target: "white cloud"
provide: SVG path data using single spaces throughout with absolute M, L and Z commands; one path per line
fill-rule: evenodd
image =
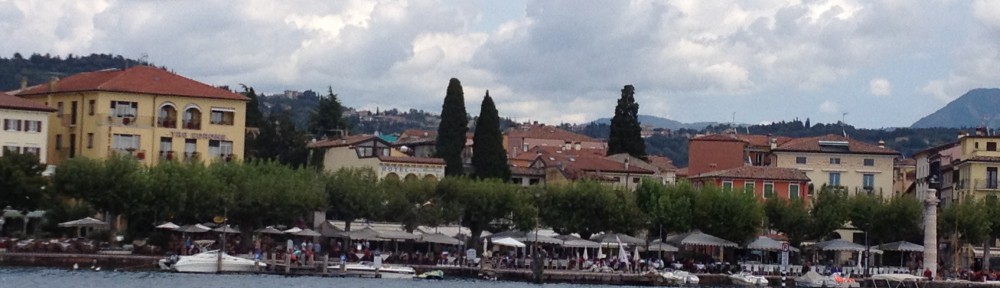
M 840 113 L 839 106 L 837 103 L 830 100 L 826 100 L 820 104 L 819 109 L 822 112 L 828 114 L 836 114 Z
M 888 80 L 881 78 L 872 79 L 869 83 L 869 91 L 872 95 L 877 96 L 888 96 L 892 94 L 892 88 L 891 84 Z

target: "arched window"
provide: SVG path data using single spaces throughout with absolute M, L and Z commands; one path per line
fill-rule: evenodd
M 183 116 L 183 128 L 187 129 L 200 130 L 201 124 L 201 120 L 202 116 L 199 108 L 194 106 L 190 106 L 185 109 Z
M 164 103 L 160 108 L 157 115 L 157 127 L 170 128 L 176 128 L 177 122 L 177 110 L 172 103 Z

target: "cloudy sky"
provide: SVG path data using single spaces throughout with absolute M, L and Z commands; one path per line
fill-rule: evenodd
M 415 108 L 439 113 L 448 81 L 452 77 L 462 80 L 469 112 L 476 115 L 486 89 L 495 100 L 501 115 L 523 121 L 580 123 L 611 116 L 622 86 L 633 83 L 641 113 L 687 122 L 712 121 L 754 123 L 810 118 L 813 123 L 841 121 L 868 128 L 907 126 L 975 87 L 1000 87 L 1000 1 L 919 0 L 739 1 L 532 1 L 528 0 L 384 1 L 180 1 L 0 0 L 0 56 L 37 53 L 68 54 L 112 53 L 137 58 L 147 54 L 150 61 L 188 77 L 214 85 L 250 85 L 261 91 L 307 90 L 324 91 L 330 85 L 346 105 L 363 109 Z

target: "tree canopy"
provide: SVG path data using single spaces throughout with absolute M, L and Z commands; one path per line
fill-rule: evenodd
M 622 153 L 627 153 L 635 157 L 644 159 L 646 155 L 645 141 L 641 136 L 641 128 L 638 119 L 638 113 L 639 105 L 635 102 L 634 95 L 634 87 L 631 85 L 626 85 L 621 91 L 621 98 L 619 99 L 615 109 L 615 113 L 611 121 L 607 155 L 612 155 Z
M 452 78 L 449 83 L 442 108 L 441 117 L 436 144 L 436 156 L 442 158 L 446 161 L 445 175 L 449 176 L 464 175 L 462 156 L 466 141 L 466 134 L 469 122 L 464 100 L 464 92 L 460 82 L 457 78 Z
M 42 173 L 45 169 L 45 165 L 39 162 L 38 157 L 32 154 L 22 153 L 8 153 L 0 158 L 0 187 L 3 187 L 3 193 L 0 193 L 0 208 L 9 206 L 15 209 L 33 210 L 42 207 L 50 198 L 45 192 L 45 187 L 48 183 Z
M 498 112 L 492 99 L 487 91 L 482 103 L 480 116 L 477 118 L 473 141 L 473 149 L 472 164 L 475 169 L 475 176 L 478 178 L 491 178 L 503 180 L 510 179 L 511 171 L 507 161 L 507 152 L 503 145 L 503 136 L 500 127 Z

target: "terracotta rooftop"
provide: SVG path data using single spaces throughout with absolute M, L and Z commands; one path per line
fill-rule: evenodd
M 891 155 L 897 155 L 900 153 L 888 148 L 880 147 L 877 145 L 863 142 L 839 135 L 829 134 L 824 136 L 793 139 L 777 147 L 774 151 L 805 152 L 830 153 L 880 154 Z
M 379 156 L 378 159 L 383 162 L 404 163 L 430 164 L 446 165 L 444 159 L 438 158 L 412 157 L 389 156 Z
M 0 108 L 16 110 L 27 110 L 34 111 L 53 112 L 57 110 L 47 106 L 43 104 L 32 101 L 15 96 L 0 92 Z
M 170 72 L 163 69 L 147 66 L 136 66 L 123 70 L 114 69 L 80 73 L 52 82 L 32 87 L 18 93 L 18 95 L 42 95 L 51 93 L 99 91 L 121 92 L 166 95 L 247 101 L 250 99 L 239 94 L 202 83 Z
M 747 166 L 723 170 L 703 173 L 699 175 L 690 177 L 694 179 L 701 178 L 730 178 L 753 179 L 778 180 L 809 181 L 810 179 L 803 171 L 793 168 L 785 168 L 761 166 Z
M 570 179 L 579 179 L 586 174 L 593 173 L 623 173 L 646 174 L 654 174 L 654 172 L 640 167 L 637 165 L 631 165 L 626 169 L 625 165 L 619 162 L 600 157 L 585 156 L 581 157 L 562 155 L 542 155 L 537 158 L 544 163 L 546 167 L 557 167 Z
M 511 171 L 512 175 L 522 175 L 543 176 L 545 172 L 540 169 L 538 169 L 527 167 L 511 167 Z
M 548 139 L 569 141 L 576 142 L 600 142 L 599 140 L 583 135 L 567 131 L 557 127 L 543 124 L 537 124 L 535 125 L 531 125 L 512 128 L 508 130 L 507 134 L 508 138 Z
M 790 137 L 782 136 L 774 136 L 751 134 L 740 134 L 724 133 L 722 134 L 713 134 L 700 136 L 690 139 L 693 141 L 740 141 L 755 146 L 765 146 L 769 147 L 771 138 L 775 139 L 776 144 L 781 145 L 795 139 Z
M 959 162 L 1000 162 L 1000 157 L 992 156 L 974 156 L 967 159 L 964 159 Z
M 381 140 L 378 136 L 370 135 L 353 135 L 343 138 L 329 139 L 321 140 L 307 144 L 307 148 L 326 148 L 348 146 L 375 139 Z
M 677 170 L 677 167 L 673 165 L 672 160 L 664 156 L 647 156 L 649 163 L 663 170 Z
M 894 163 L 894 165 L 899 166 L 915 166 L 917 161 L 913 158 L 905 158 L 899 159 L 897 158 Z

